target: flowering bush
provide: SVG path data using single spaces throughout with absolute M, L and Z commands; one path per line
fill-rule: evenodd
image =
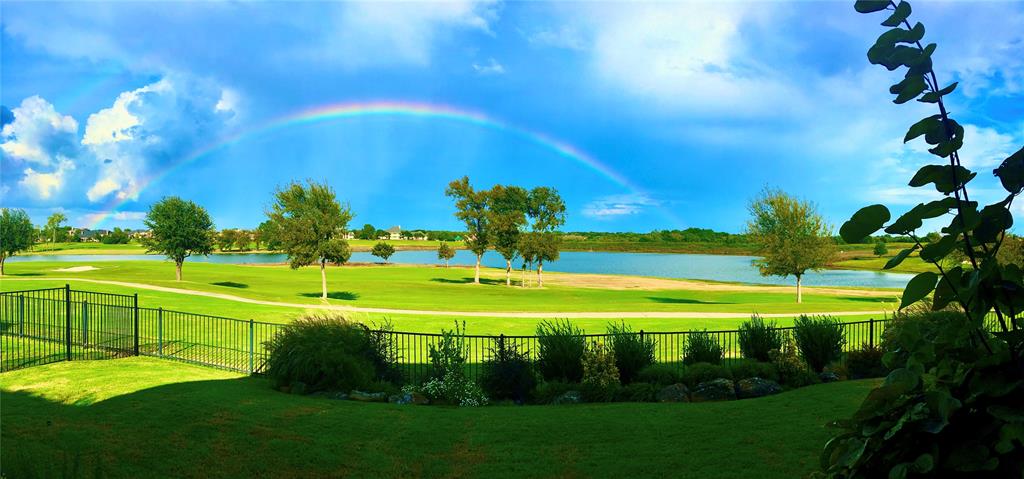
M 431 379 L 420 386 L 407 386 L 403 388 L 403 392 L 409 394 L 418 393 L 424 395 L 433 403 L 437 403 L 464 406 L 482 406 L 487 404 L 488 400 L 479 386 L 463 374 L 451 371 L 442 377 Z

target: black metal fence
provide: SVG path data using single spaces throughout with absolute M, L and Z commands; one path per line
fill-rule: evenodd
M 144 355 L 227 369 L 250 374 L 262 372 L 268 355 L 266 344 L 284 325 L 138 306 L 138 296 L 74 290 L 66 286 L 62 288 L 43 289 L 0 293 L 0 372 L 53 362 Z M 429 350 L 443 339 L 441 334 L 384 331 L 408 379 L 415 382 L 430 373 Z M 521 351 L 537 360 L 538 336 L 464 335 L 459 337 L 466 351 L 469 373 L 476 378 L 500 343 Z M 643 332 L 634 333 L 654 344 L 656 362 L 681 365 L 681 351 L 691 332 Z M 843 323 L 847 351 L 879 343 L 886 320 L 872 320 Z M 706 332 L 722 346 L 726 360 L 741 358 L 738 330 Z M 607 334 L 585 335 L 588 342 L 608 343 L 612 335 Z M 793 327 L 780 327 L 784 335 L 792 335 Z

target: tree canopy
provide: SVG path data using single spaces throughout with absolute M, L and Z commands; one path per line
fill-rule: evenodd
M 35 235 L 35 230 L 28 215 L 24 210 L 19 209 L 1 208 L 0 213 L 0 276 L 4 275 L 4 264 L 6 259 L 20 252 L 28 249 L 32 246 Z
M 447 268 L 451 259 L 455 256 L 455 250 L 449 245 L 447 241 L 441 241 L 441 242 L 438 248 L 438 259 L 445 261 L 445 267 Z
M 479 284 L 481 258 L 490 245 L 490 216 L 488 212 L 488 190 L 478 191 L 471 186 L 468 176 L 465 176 L 457 180 L 452 181 L 446 189 L 446 195 L 456 200 L 456 212 L 455 216 L 466 225 L 467 236 L 464 240 L 466 247 L 475 254 L 477 258 L 475 272 L 474 283 Z
M 395 253 L 395 248 L 390 244 L 382 241 L 375 244 L 371 251 L 372 255 L 380 258 L 386 263 L 391 256 Z
M 182 265 L 186 258 L 193 255 L 208 255 L 213 251 L 215 230 L 213 222 L 205 209 L 191 201 L 187 201 L 177 197 L 166 197 L 151 206 L 144 221 L 151 232 L 151 236 L 143 241 L 148 251 L 162 254 L 173 260 L 176 266 L 176 279 L 180 281 L 182 274 Z
M 494 185 L 488 194 L 488 217 L 490 240 L 494 249 L 506 260 L 506 285 L 511 285 L 511 272 L 512 262 L 518 254 L 520 237 L 527 222 L 526 216 L 529 206 L 529 193 L 523 187 L 515 186 Z
M 792 197 L 778 189 L 764 189 L 749 205 L 750 219 L 747 226 L 747 232 L 758 247 L 762 258 L 755 263 L 763 276 L 795 276 L 797 281 L 797 303 L 802 302 L 801 278 L 809 270 L 819 270 L 828 265 L 835 257 L 836 247 L 831 237 L 830 229 L 813 204 Z

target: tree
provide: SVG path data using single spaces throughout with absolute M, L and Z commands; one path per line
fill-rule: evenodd
M 543 287 L 543 261 L 556 261 L 559 257 L 561 238 L 555 233 L 559 227 L 565 223 L 566 206 L 556 189 L 548 187 L 536 187 L 530 191 L 528 199 L 528 215 L 532 222 L 533 232 L 538 234 L 532 239 L 534 258 L 537 264 L 537 271 L 538 287 Z
M 4 276 L 4 264 L 6 259 L 28 249 L 34 244 L 35 230 L 28 215 L 24 210 L 3 208 L 0 211 L 0 276 Z
M 522 229 L 526 224 L 529 194 L 523 187 L 495 185 L 488 193 L 489 206 L 488 211 L 489 234 L 491 235 L 490 241 L 495 249 L 506 261 L 506 285 L 511 287 L 511 276 L 512 262 L 518 254 L 518 248 Z
M 883 256 L 888 254 L 887 246 L 886 242 L 882 240 L 878 240 L 875 244 L 873 250 L 873 254 L 879 257 Z
M 54 212 L 48 219 L 45 228 L 45 230 L 52 243 L 56 243 L 58 234 L 63 227 L 63 225 L 68 219 L 66 215 L 60 212 Z
M 523 262 L 522 265 L 522 287 L 527 287 L 527 270 L 532 269 L 532 265 L 537 262 L 541 246 L 543 242 L 540 238 L 541 233 L 530 232 L 521 234 L 518 249 Z
M 362 228 L 355 233 L 355 238 L 363 240 L 370 240 L 377 239 L 376 235 L 377 229 L 373 225 L 369 224 L 364 224 Z
M 286 187 L 277 189 L 275 193 L 275 201 L 267 215 L 274 222 L 281 235 L 282 248 L 288 256 L 290 268 L 294 269 L 316 263 L 320 265 L 322 292 L 322 299 L 327 300 L 326 264 L 329 262 L 340 265 L 348 261 L 351 256 L 349 245 L 343 238 L 349 221 L 353 216 L 347 204 L 343 206 L 336 198 L 334 191 L 326 184 L 322 184 L 307 180 L 306 185 L 294 181 Z
M 781 191 L 765 188 L 758 197 L 751 201 L 748 207 L 751 217 L 747 226 L 747 232 L 758 246 L 763 257 L 756 262 L 762 276 L 795 276 L 797 288 L 797 303 L 802 303 L 802 276 L 809 270 L 821 270 L 834 259 L 836 250 L 829 227 L 811 203 L 794 198 Z
M 371 251 L 371 255 L 381 258 L 384 262 L 386 264 L 388 260 L 395 252 L 395 248 L 391 245 L 382 241 L 375 244 Z
M 902 134 L 905 144 L 922 136 L 935 163 L 922 165 L 909 182 L 909 187 L 934 189 L 944 197 L 914 206 L 894 220 L 888 207 L 877 203 L 860 209 L 839 229 L 845 239 L 871 234 L 881 229 L 890 234 L 911 236 L 914 244 L 886 262 L 885 269 L 894 268 L 914 252 L 935 268 L 911 277 L 903 291 L 900 309 L 916 306 L 912 311 L 902 313 L 907 325 L 895 329 L 884 363 L 891 373 L 871 390 L 852 418 L 835 422 L 839 432 L 826 444 L 821 456 L 825 477 L 1018 477 L 1024 469 L 1024 356 L 1024 324 L 1020 324 L 1024 295 L 1024 282 L 1019 265 L 999 261 L 999 255 L 1013 225 L 1013 203 L 1024 190 L 1024 147 L 1007 157 L 992 172 L 1006 193 L 985 207 L 970 199 L 968 185 L 978 174 L 965 166 L 972 163 L 961 158 L 966 129 L 950 116 L 945 99 L 959 84 L 941 85 L 932 64 L 936 44 L 924 42 L 925 28 L 919 21 L 910 27 L 911 5 L 905 1 L 858 0 L 853 6 L 860 13 L 883 12 L 886 30 L 868 50 L 867 59 L 891 71 L 899 70 L 900 79 L 888 89 L 898 105 L 912 100 L 933 106 L 938 112 L 915 123 L 905 133 L 898 131 L 874 140 L 881 143 Z M 934 242 L 923 242 L 919 231 L 926 220 L 935 218 L 949 219 Z M 955 250 L 966 255 L 965 264 L 944 265 Z M 994 37 L 990 39 L 991 48 L 1003 48 Z
M 235 245 L 236 249 L 240 251 L 249 251 L 251 248 L 251 244 L 253 240 L 254 233 L 248 230 L 239 229 L 241 230 L 236 230 Z
M 438 251 L 438 259 L 445 261 L 445 267 L 448 268 L 449 266 L 449 262 L 455 255 L 455 251 L 446 241 L 442 241 L 439 246 Z
M 475 191 L 469 182 L 468 176 L 464 176 L 460 179 L 451 182 L 446 191 L 446 195 L 456 200 L 456 217 L 465 223 L 467 235 L 465 239 L 465 246 L 476 255 L 474 283 L 479 285 L 481 258 L 488 248 L 490 237 L 488 207 L 488 196 L 487 191 Z
M 116 226 L 111 232 L 99 238 L 99 241 L 103 244 L 128 244 L 130 240 L 129 232 Z
M 377 229 L 375 232 L 373 237 L 368 239 L 380 240 L 383 239 L 388 239 L 390 238 L 390 234 L 385 230 L 381 229 Z
M 213 223 L 207 211 L 193 202 L 184 200 L 178 197 L 166 197 L 151 206 L 144 221 L 152 236 L 143 240 L 148 252 L 156 252 L 166 256 L 175 262 L 176 280 L 180 281 L 182 277 L 182 265 L 186 258 L 193 255 L 209 255 L 213 250 L 214 236 L 215 232 Z
M 217 236 L 217 246 L 222 252 L 230 250 L 235 245 L 238 231 L 233 229 L 224 229 Z
M 261 242 L 265 245 L 266 249 L 272 251 L 277 251 L 282 249 L 282 244 L 280 228 L 273 220 L 265 220 L 257 228 L 254 234 L 257 249 L 260 249 Z

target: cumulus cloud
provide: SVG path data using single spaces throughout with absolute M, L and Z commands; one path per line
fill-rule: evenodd
M 617 217 L 633 215 L 640 213 L 649 207 L 661 205 L 659 202 L 644 194 L 636 193 L 638 194 L 615 195 L 611 195 L 598 198 L 585 205 L 582 212 L 585 216 L 596 219 L 612 219 Z
M 59 155 L 66 158 L 75 156 L 78 126 L 77 121 L 70 116 L 58 113 L 53 105 L 38 96 L 33 96 L 23 100 L 19 106 L 10 111 L 11 118 L 0 131 L 0 147 L 5 155 L 17 160 L 42 166 L 57 165 Z
M 472 66 L 477 73 L 481 75 L 500 75 L 506 73 L 505 67 L 493 58 L 490 58 L 487 62 L 480 64 L 474 63 Z
M 67 172 L 76 168 L 70 160 L 62 159 L 56 169 L 50 172 L 39 172 L 30 167 L 24 170 L 22 179 L 19 181 L 19 185 L 38 198 L 44 200 L 48 200 L 57 192 L 63 188 L 65 181 L 65 176 Z

